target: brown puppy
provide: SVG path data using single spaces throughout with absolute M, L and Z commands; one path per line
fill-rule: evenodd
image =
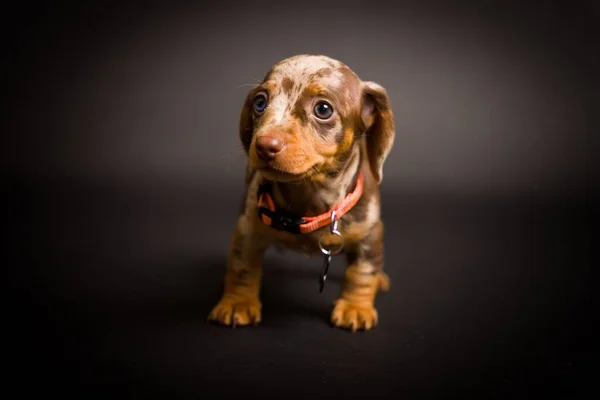
M 392 147 L 395 134 L 394 119 L 386 89 L 375 83 L 363 81 L 343 63 L 324 56 L 298 55 L 279 62 L 267 74 L 263 81 L 249 92 L 242 109 L 239 130 L 240 138 L 248 155 L 245 199 L 230 246 L 222 298 L 210 313 L 209 319 L 227 325 L 242 325 L 257 324 L 261 319 L 260 285 L 262 255 L 271 244 L 312 254 L 341 248 L 348 260 L 339 298 L 335 302 L 331 317 L 333 325 L 353 330 L 374 328 L 379 318 L 374 303 L 377 291 L 389 289 L 389 280 L 383 269 L 383 224 L 380 218 L 380 185 L 383 164 Z M 342 238 L 331 233 L 331 216 L 333 209 Z M 283 216 L 292 216 L 286 225 Z

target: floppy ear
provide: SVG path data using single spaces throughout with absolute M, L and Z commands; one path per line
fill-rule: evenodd
M 395 124 L 394 117 L 387 92 L 384 87 L 374 82 L 362 82 L 362 103 L 361 116 L 365 127 L 366 145 L 370 168 L 377 182 L 381 183 L 383 176 L 383 165 L 393 145 L 395 134 Z
M 249 152 L 250 144 L 251 144 L 254 132 L 254 122 L 252 110 L 252 100 L 253 90 L 250 90 L 246 97 L 242 107 L 239 123 L 239 137 L 247 155 Z M 245 182 L 248 183 L 251 181 L 254 171 L 248 164 L 246 168 Z
M 248 154 L 254 131 L 254 122 L 252 110 L 252 101 L 253 89 L 246 96 L 242 108 L 240 116 L 239 125 L 239 137 L 245 150 Z

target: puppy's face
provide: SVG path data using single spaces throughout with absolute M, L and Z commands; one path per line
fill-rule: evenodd
M 326 174 L 339 170 L 349 155 L 359 136 L 365 134 L 367 139 L 369 158 L 377 180 L 381 182 L 381 166 L 392 145 L 394 133 L 394 124 L 387 94 L 382 87 L 372 82 L 362 82 L 357 75 L 341 62 L 322 56 L 300 55 L 281 61 L 270 70 L 261 84 L 250 90 L 243 107 L 240 123 L 240 137 L 249 157 L 249 167 L 258 170 L 267 178 L 276 181 L 317 180 Z

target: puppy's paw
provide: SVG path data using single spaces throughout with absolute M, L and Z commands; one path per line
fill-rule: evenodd
M 238 326 L 257 325 L 261 320 L 261 304 L 259 300 L 247 300 L 234 299 L 223 297 L 215 307 L 213 308 L 208 317 L 209 320 L 228 326 Z
M 371 305 L 356 304 L 343 299 L 338 299 L 335 303 L 331 316 L 331 321 L 334 326 L 341 328 L 349 329 L 353 332 L 357 330 L 369 330 L 375 327 L 378 321 L 378 314 L 376 309 Z

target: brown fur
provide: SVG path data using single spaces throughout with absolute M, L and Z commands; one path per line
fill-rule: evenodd
M 224 289 L 221 299 L 209 314 L 209 319 L 228 325 L 242 325 L 257 324 L 261 319 L 261 303 L 259 297 L 261 274 L 261 259 L 269 246 L 275 244 L 281 247 L 316 255 L 320 254 L 319 239 L 326 246 L 337 247 L 341 241 L 325 227 L 308 234 L 294 234 L 273 229 L 259 220 L 257 213 L 257 192 L 259 180 L 264 176 L 273 183 L 272 196 L 278 208 L 285 208 L 303 216 L 312 216 L 324 213 L 354 190 L 359 170 L 364 173 L 364 192 L 357 204 L 339 220 L 339 229 L 344 238 L 344 251 L 348 262 L 340 292 L 331 315 L 331 322 L 336 326 L 353 330 L 374 328 L 379 317 L 374 305 L 377 291 L 389 289 L 389 279 L 383 271 L 384 231 L 380 215 L 380 191 L 383 164 L 391 149 L 395 134 L 394 117 L 386 90 L 376 83 L 363 81 L 343 63 L 324 56 L 298 55 L 279 62 L 269 70 L 263 81 L 249 92 L 242 107 L 239 126 L 240 139 L 248 155 L 246 176 L 247 190 L 230 246 Z M 284 142 L 284 149 L 267 162 L 259 158 L 255 149 L 256 137 L 271 136 Z M 327 120 L 318 119 L 312 112 L 319 101 L 325 101 L 333 107 L 333 115 Z M 268 100 L 266 110 L 259 114 L 254 109 L 254 96 L 259 93 L 266 93 Z

